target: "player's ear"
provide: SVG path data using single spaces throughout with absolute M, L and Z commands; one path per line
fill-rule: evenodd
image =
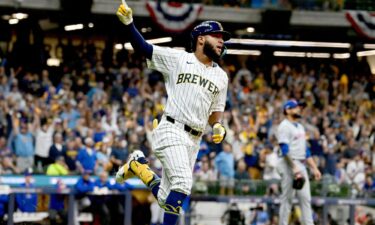
M 204 42 L 204 36 L 198 36 L 197 41 L 198 39 L 198 43 L 203 44 Z

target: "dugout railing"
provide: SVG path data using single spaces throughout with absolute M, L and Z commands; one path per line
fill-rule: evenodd
M 77 207 L 76 190 L 69 188 L 62 190 L 57 190 L 53 188 L 22 188 L 14 187 L 9 189 L 8 193 L 9 197 L 7 209 L 7 213 L 5 216 L 7 225 L 11 225 L 15 224 L 13 215 L 15 214 L 16 204 L 15 195 L 19 193 L 34 193 L 40 195 L 60 194 L 68 196 L 68 211 L 67 209 L 68 225 L 77 225 L 77 215 L 75 211 Z M 114 190 L 112 190 L 105 193 L 97 193 L 93 192 L 91 193 L 87 193 L 87 195 L 99 196 L 108 195 L 120 196 L 124 196 L 124 218 L 117 218 L 116 221 L 123 221 L 123 225 L 131 225 L 132 205 L 132 199 L 131 192 L 128 190 L 121 192 Z M 29 215 L 30 219 L 34 218 L 32 217 L 33 213 L 25 213 L 25 216 Z M 32 220 L 24 222 L 33 222 Z
M 279 183 L 276 181 L 254 181 L 236 181 L 233 186 L 234 195 L 230 196 L 224 196 L 220 195 L 220 189 L 223 183 L 221 182 L 208 182 L 196 181 L 192 191 L 191 202 L 205 201 L 212 202 L 224 202 L 228 203 L 237 202 L 239 203 L 244 202 L 273 204 L 280 205 L 280 200 L 275 193 L 270 192 L 270 187 Z M 311 182 L 312 198 L 312 205 L 322 208 L 322 225 L 328 225 L 328 210 L 331 205 L 346 205 L 350 208 L 349 212 L 350 224 L 355 224 L 355 209 L 357 205 L 375 206 L 375 202 L 374 193 L 367 193 L 367 195 L 361 195 L 360 197 L 353 195 L 353 191 L 352 186 L 332 183 L 327 179 L 323 179 L 323 182 Z M 12 187 L 7 191 L 9 195 L 7 218 L 7 225 L 14 225 L 13 217 L 15 210 L 15 195 L 18 193 L 35 193 L 40 195 L 63 194 L 68 197 L 68 225 L 75 225 L 75 214 L 76 194 L 73 188 L 69 188 L 59 191 L 51 187 L 24 188 Z M 123 221 L 124 225 L 132 225 L 132 195 L 130 190 L 122 192 L 116 191 L 109 191 L 105 193 L 88 193 L 88 195 L 111 195 L 124 196 L 124 218 L 117 218 L 117 221 Z M 186 221 L 185 225 L 190 225 L 190 219 L 195 215 L 191 208 L 185 212 Z M 134 190 L 146 188 L 138 186 Z M 247 185 L 249 188 L 242 188 Z M 295 203 L 299 202 L 295 198 Z

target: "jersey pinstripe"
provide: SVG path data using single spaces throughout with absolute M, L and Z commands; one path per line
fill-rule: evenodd
M 193 181 L 192 173 L 199 148 L 201 137 L 191 135 L 184 130 L 184 124 L 189 126 L 197 130 L 202 131 L 206 128 L 210 114 L 216 111 L 224 111 L 226 99 L 228 80 L 226 73 L 216 64 L 212 66 L 208 67 L 204 65 L 196 58 L 194 54 L 179 50 L 168 48 L 153 46 L 153 52 L 152 59 L 147 61 L 148 68 L 157 70 L 163 74 L 168 97 L 164 115 L 157 128 L 153 130 L 151 143 L 155 154 L 161 162 L 163 166 L 163 174 L 161 178 L 160 188 L 158 192 L 158 201 L 160 205 L 164 204 L 171 190 L 177 191 L 189 195 L 190 193 Z M 174 118 L 176 122 L 172 123 L 166 120 L 166 115 Z
M 217 65 L 208 67 L 198 61 L 194 54 L 183 51 L 170 48 L 165 48 L 154 46 L 153 51 L 152 60 L 147 60 L 148 68 L 157 70 L 163 74 L 166 86 L 168 97 L 165 114 L 174 118 L 178 121 L 198 130 L 203 131 L 206 127 L 209 115 L 215 111 L 224 111 L 227 90 L 228 78 L 225 72 Z

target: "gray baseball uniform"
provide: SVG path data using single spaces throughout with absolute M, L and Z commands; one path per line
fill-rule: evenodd
M 296 190 L 292 188 L 293 178 L 293 173 L 284 158 L 281 158 L 277 168 L 282 178 L 281 183 L 282 187 L 281 204 L 279 214 L 279 225 L 288 225 L 289 217 L 291 210 L 293 198 L 296 195 L 299 201 L 302 213 L 302 223 L 305 225 L 314 225 L 313 221 L 311 205 L 311 196 L 309 179 L 305 164 L 307 152 L 306 151 L 306 139 L 304 127 L 299 123 L 292 122 L 287 119 L 284 119 L 279 126 L 277 132 L 278 144 L 287 144 L 289 147 L 288 155 L 299 169 L 305 178 L 306 182 L 301 190 Z

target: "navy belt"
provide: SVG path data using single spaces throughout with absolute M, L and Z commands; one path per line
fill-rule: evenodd
M 194 129 L 189 126 L 185 124 L 183 124 L 184 126 L 184 130 L 190 134 L 194 136 L 201 136 L 202 134 L 202 132 Z M 169 116 L 166 116 L 166 120 L 174 124 L 176 121 L 175 119 Z

